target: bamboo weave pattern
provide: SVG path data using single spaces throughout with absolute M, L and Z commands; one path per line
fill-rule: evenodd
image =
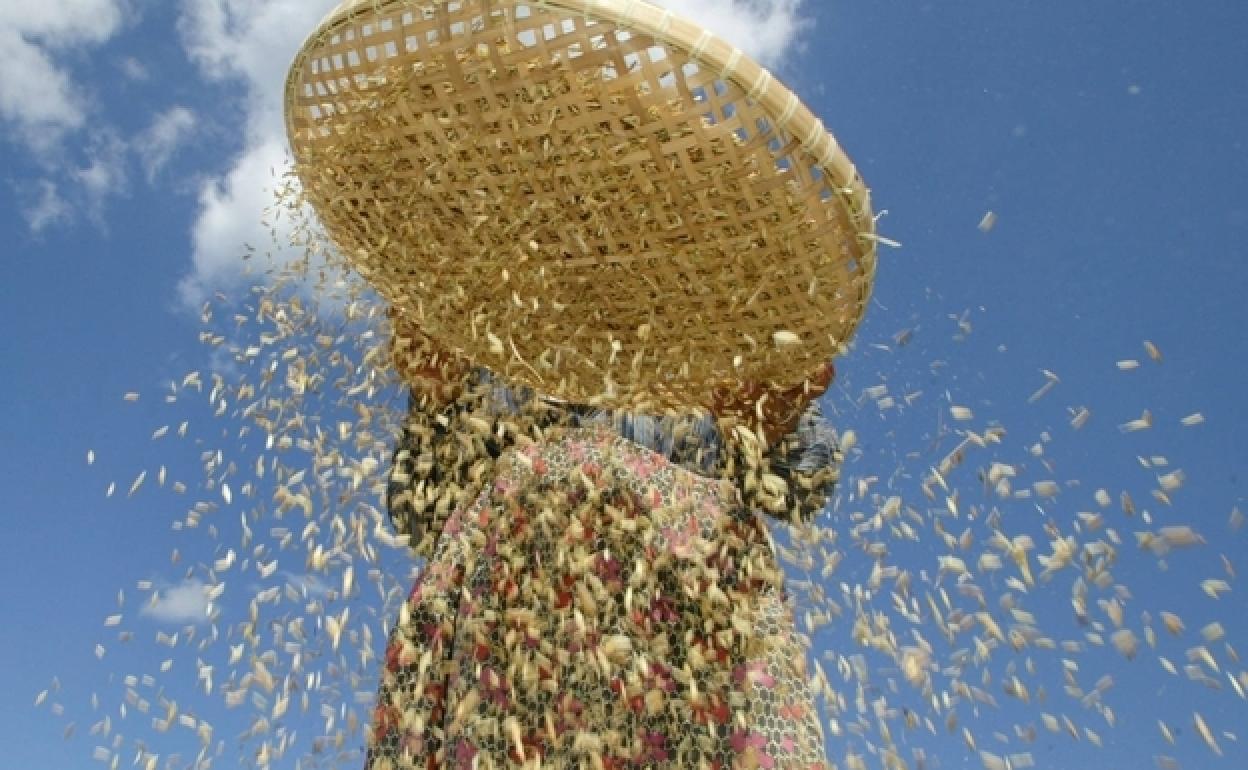
M 836 143 L 797 98 L 737 50 L 689 22 L 642 2 L 373 2 L 340 5 L 306 43 L 290 72 L 287 88 L 288 131 L 307 197 L 336 241 L 386 299 L 444 344 L 509 377 L 565 400 L 649 408 L 698 405 L 713 384 L 744 379 L 789 383 L 842 350 L 862 316 L 875 270 L 875 240 L 866 189 Z

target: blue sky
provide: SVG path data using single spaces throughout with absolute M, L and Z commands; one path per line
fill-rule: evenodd
M 918 543 L 890 542 L 890 563 L 939 581 L 938 556 L 950 553 L 929 525 L 938 518 L 955 535 L 971 528 L 977 544 L 962 556 L 972 566 L 985 545 L 989 510 L 1048 552 L 1047 523 L 1069 534 L 1079 512 L 1097 511 L 1096 489 L 1112 494 L 1103 519 L 1124 539 L 1114 573 L 1130 628 L 1148 612 L 1159 644 L 1127 663 L 1109 647 L 1075 655 L 1085 689 L 1107 672 L 1116 729 L 1063 694 L 1057 653 L 1033 652 L 1049 700 L 1018 705 L 1002 692 L 1001 677 L 1028 657 L 997 656 L 970 682 L 994 694 L 1000 708 L 961 709 L 959 730 L 899 734 L 899 752 L 913 767 L 919 750 L 932 768 L 983 767 L 959 732 L 970 726 L 980 749 L 999 755 L 1030 752 L 1040 768 L 1146 768 L 1162 753 L 1191 768 L 1248 766 L 1246 734 L 1248 707 L 1225 679 L 1245 670 L 1219 642 L 1207 645 L 1219 665 L 1219 691 L 1189 680 L 1182 672 L 1205 624 L 1221 621 L 1227 642 L 1248 653 L 1243 578 L 1247 532 L 1227 526 L 1232 509 L 1244 505 L 1244 383 L 1248 372 L 1247 149 L 1248 6 L 1235 2 L 834 1 L 758 2 L 755 17 L 724 0 L 690 0 L 682 6 L 764 56 L 836 134 L 872 187 L 883 233 L 903 246 L 883 250 L 870 314 L 827 402 L 839 426 L 858 436 L 831 522 L 843 533 L 844 561 L 828 587 L 866 582 L 872 564 L 849 537 L 856 518 L 896 494 L 930 522 Z M 204 394 L 183 387 L 171 404 L 168 383 L 223 362 L 198 340 L 200 303 L 218 289 L 239 297 L 244 252 L 272 243 L 264 212 L 283 154 L 279 94 L 292 50 L 332 3 L 288 0 L 46 0 L 0 6 L 0 192 L 6 270 L 0 297 L 11 330 L 1 338 L 0 487 L 8 533 L 3 539 L 0 645 L 12 662 L 0 702 L 0 728 L 9 767 L 89 768 L 100 739 L 87 731 L 110 708 L 130 763 L 134 739 L 154 736 L 149 715 L 116 716 L 126 674 L 160 676 L 181 704 L 218 726 L 219 767 L 232 767 L 249 715 L 223 709 L 220 694 L 195 696 L 195 642 L 170 649 L 154 640 L 189 625 L 182 612 L 202 612 L 203 567 L 237 550 L 236 521 L 250 499 L 203 488 L 202 452 L 219 450 L 240 463 L 255 454 L 235 423 L 215 421 Z M 1071 616 L 1069 570 L 1021 595 L 1000 575 L 976 574 L 992 607 L 1008 592 L 1056 639 L 1084 638 Z M 972 452 L 947 481 L 958 491 L 959 519 L 922 495 L 921 482 L 969 429 L 981 434 L 994 423 L 1007 431 L 999 445 Z M 227 570 L 221 612 L 241 615 L 255 590 L 305 581 L 303 560 L 285 557 L 276 577 Z M 1192 524 L 1208 542 L 1160 559 L 1134 547 L 1135 531 Z M 994 460 L 1017 467 L 1016 489 L 1058 481 L 1057 497 L 999 499 L 976 479 Z M 172 529 L 193 501 L 210 497 L 221 538 Z M 856 654 L 847 619 L 816 635 L 815 657 Z M 1040 713 L 1065 714 L 1101 735 L 1103 747 L 1044 730 Z M 153 741 L 189 760 L 199 748 L 193 731 L 179 727 Z M 1160 476 L 1180 468 L 1185 480 L 1168 505 L 1151 496 Z M 1217 758 L 1195 734 L 1194 711 L 1212 727 L 1224 756 Z M 357 617 L 384 613 L 378 595 L 362 592 L 351 605 Z M 1162 610 L 1182 615 L 1188 630 L 1172 639 L 1156 619 Z M 832 755 L 868 751 L 862 739 L 828 737 Z M 162 590 L 156 610 L 143 613 L 140 580 Z M 1211 578 L 1227 579 L 1232 591 L 1214 601 L 1199 586 Z M 322 718 L 285 718 L 307 741 Z M 903 689 L 889 701 L 925 714 L 921 699 Z M 403 583 L 410 564 L 389 554 L 383 562 Z M 1034 744 L 1016 739 L 1014 724 L 1038 725 Z M 32 704 L 56 675 L 63 686 L 37 709 Z M 897 671 L 871 656 L 882 689 Z M 1117 504 L 1125 490 L 1139 509 L 1130 519 Z M 1147 409 L 1153 428 L 1124 432 Z M 1175 728 L 1176 746 L 1163 741 L 1157 720 Z M 1059 381 L 1031 404 L 1048 371 Z M 1081 407 L 1092 415 L 1080 430 L 1069 423 Z M 147 481 L 132 498 L 125 493 L 142 470 Z M 970 421 L 952 419 L 954 405 L 971 409 Z M 327 586 L 311 581 L 304 588 L 313 601 Z M 1179 666 L 1179 677 L 1164 672 L 1158 655 Z M 977 227 L 988 210 L 997 220 L 987 233 Z M 1143 340 L 1155 342 L 1163 360 L 1150 359 Z M 1186 428 L 1179 420 L 1196 412 L 1205 422 Z M 47 715 L 53 702 L 64 705 L 64 720 Z

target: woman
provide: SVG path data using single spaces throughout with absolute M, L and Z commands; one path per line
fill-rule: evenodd
M 459 0 L 452 2 L 344 0 L 306 40 L 287 74 L 286 127 L 302 192 L 351 265 L 396 309 L 398 359 L 415 395 L 394 467 L 389 505 L 393 521 L 428 562 L 393 631 L 369 744 L 369 767 L 826 768 L 818 719 L 805 685 L 805 664 L 761 513 L 801 520 L 819 509 L 834 475 L 831 431 L 808 405 L 831 381 L 830 359 L 844 351 L 866 309 L 876 266 L 875 222 L 865 184 L 837 142 L 801 100 L 745 53 L 700 25 L 644 0 Z M 683 411 L 662 416 L 594 411 L 578 403 L 678 405 Z M 489 370 L 470 367 L 437 351 L 409 325 L 418 321 L 429 336 Z M 809 379 L 799 387 L 721 387 L 724 381 L 786 382 L 805 369 Z M 504 385 L 491 371 L 563 400 Z
M 759 512 L 805 518 L 818 510 L 836 476 L 833 437 L 813 401 L 832 380 L 830 364 L 795 389 L 779 391 L 753 386 L 710 398 L 714 414 L 653 417 L 553 405 L 439 352 L 418 332 L 400 327 L 395 336 L 396 362 L 412 387 L 410 417 L 392 469 L 389 504 L 393 522 L 428 564 L 413 588 L 391 636 L 368 748 L 369 769 L 521 767 L 827 768 L 818 715 L 806 686 L 805 652 L 797 641 L 775 557 Z M 765 454 L 755 436 L 783 436 Z

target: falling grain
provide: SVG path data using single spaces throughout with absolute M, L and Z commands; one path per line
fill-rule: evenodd
M 1175 738 L 1173 733 L 1169 726 L 1164 722 L 1159 720 L 1158 723 L 1159 729 L 1164 739 L 1171 745 L 1175 745 Z
M 970 408 L 963 406 L 951 406 L 949 411 L 954 420 L 962 421 L 966 421 L 973 418 L 973 414 Z
M 1073 414 L 1070 424 L 1076 430 L 1082 429 L 1087 423 L 1090 418 L 1091 414 L 1090 410 L 1085 407 L 1079 407 Z
M 128 497 L 132 497 L 141 487 L 146 477 L 146 471 L 141 471 L 132 483 L 128 493 Z
M 1151 413 L 1146 409 L 1139 418 L 1124 423 L 1119 426 L 1120 430 L 1125 433 L 1144 430 L 1152 427 L 1153 422 Z
M 1051 498 L 1057 496 L 1060 490 L 1060 486 L 1056 481 L 1048 480 L 1033 482 L 1033 489 L 1036 495 L 1041 498 Z
M 1054 388 L 1056 384 L 1060 381 L 1056 374 L 1048 370 L 1041 370 L 1047 381 L 1028 397 L 1028 403 L 1031 404 L 1036 402 L 1043 397 Z
M 1134 659 L 1138 653 L 1139 649 L 1139 640 L 1135 633 L 1129 629 L 1120 629 L 1111 634 L 1111 642 L 1118 652 L 1128 660 Z
M 980 757 L 984 770 L 1010 770 L 1010 767 L 1005 758 L 985 751 L 980 751 Z
M 1206 579 L 1201 582 L 1200 587 L 1204 593 L 1214 599 L 1219 599 L 1221 595 L 1230 591 L 1231 587 L 1227 581 L 1220 579 Z
M 781 349 L 799 346 L 802 344 L 801 336 L 793 332 L 785 330 L 780 330 L 773 333 L 773 340 L 777 348 Z
M 1173 613 L 1163 611 L 1160 614 L 1163 624 L 1169 633 L 1176 635 L 1181 634 L 1185 627 L 1181 619 Z
M 1218 756 L 1222 756 L 1223 752 L 1217 742 L 1213 733 L 1208 726 L 1203 717 L 1199 712 L 1194 712 L 1194 723 L 1198 733 L 1207 746 Z
M 1225 631 L 1221 623 L 1215 621 L 1208 624 L 1201 629 L 1202 637 L 1209 643 L 1214 643 L 1220 641 L 1225 638 Z

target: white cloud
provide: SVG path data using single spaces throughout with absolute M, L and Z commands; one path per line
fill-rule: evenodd
M 131 148 L 107 123 L 94 128 L 88 137 L 76 143 L 75 150 L 76 159 L 60 157 L 41 164 L 45 176 L 38 180 L 22 179 L 10 180 L 25 200 L 22 213 L 31 232 L 37 234 L 54 224 L 72 226 L 84 215 L 102 229 L 105 225 L 105 206 L 110 198 L 126 194 L 129 190 L 129 167 Z
M 131 56 L 125 58 L 120 61 L 119 66 L 123 75 L 128 79 L 135 82 L 145 82 L 150 78 L 150 74 L 146 66 L 137 58 Z
M 159 622 L 173 624 L 206 622 L 209 603 L 207 595 L 207 587 L 200 579 L 192 578 L 185 580 L 178 584 L 160 589 L 154 596 L 152 600 L 144 605 L 140 611 L 142 615 L 153 618 Z
M 55 183 L 47 180 L 41 180 L 38 184 L 38 193 L 34 202 L 23 208 L 22 213 L 31 231 L 36 234 L 55 224 L 66 221 L 71 218 L 72 212 L 68 204 L 62 197 Z
M 270 226 L 261 222 L 263 212 L 273 204 L 272 189 L 288 166 L 282 108 L 286 70 L 302 42 L 334 5 L 336 0 L 186 0 L 179 26 L 183 45 L 206 79 L 237 85 L 246 113 L 243 129 L 244 147 L 226 174 L 205 183 L 200 192 L 201 211 L 193 228 L 193 270 L 181 284 L 182 299 L 194 307 L 214 289 L 237 285 L 244 263 L 239 258 L 245 242 L 265 250 L 274 242 Z M 772 67 L 791 49 L 805 22 L 798 12 L 803 0 L 661 0 L 674 11 L 696 19 Z M 278 227 L 277 242 L 285 244 L 287 232 Z
M 305 38 L 334 4 L 334 0 L 187 0 L 179 25 L 184 48 L 206 78 L 238 86 L 246 113 L 243 129 L 244 148 L 223 176 L 205 181 L 200 191 L 200 213 L 193 227 L 192 271 L 180 284 L 181 299 L 195 308 L 211 291 L 236 285 L 242 276 L 245 262 L 240 258 L 247 243 L 264 252 L 275 246 L 271 227 L 261 220 L 275 202 L 273 191 L 289 166 L 282 112 L 282 99 L 286 69 Z M 284 220 L 276 235 L 277 245 L 289 242 Z M 278 254 L 278 261 L 295 256 Z
M 134 17 L 134 0 L 44 0 L 22 3 L 0 0 L 0 96 L 0 136 L 28 150 L 28 159 L 43 178 L 36 182 L 12 180 L 28 190 L 35 202 L 22 210 L 28 225 L 35 234 L 54 224 L 72 224 L 83 214 L 102 226 L 106 200 L 127 191 L 132 148 L 103 114 L 95 82 L 75 75 L 96 49 L 113 39 Z
M 187 52 L 207 77 L 220 81 L 237 80 L 245 86 L 248 99 L 253 108 L 253 120 L 248 123 L 248 130 L 281 128 L 281 102 L 286 70 L 298 48 L 327 12 L 335 5 L 334 0 L 186 0 L 179 26 Z
M 41 0 L 30 3 L 7 2 L 0 4 L 0 55 L 5 63 L 0 69 L 0 117 L 11 125 L 18 139 L 37 152 L 48 152 L 68 132 L 82 126 L 86 118 L 89 99 L 72 79 L 69 70 L 60 59 L 70 49 L 97 46 L 110 39 L 120 29 L 127 7 L 125 0 Z
M 121 21 L 128 4 L 120 0 L 40 0 L 40 2 L 7 2 L 0 6 L 0 26 L 18 26 L 32 36 L 51 39 L 54 43 L 72 43 L 78 41 L 99 41 L 108 39 Z
M 725 40 L 737 46 L 766 66 L 776 66 L 791 52 L 800 31 L 810 23 L 798 13 L 804 0 L 651 0 L 656 4 L 697 22 Z
M 153 182 L 156 176 L 185 142 L 193 136 L 196 128 L 196 117 L 193 111 L 183 106 L 175 106 L 156 116 L 147 130 L 140 136 L 135 148 L 149 183 Z
M 6 64 L 0 71 L 0 116 L 13 124 L 19 139 L 40 152 L 48 150 L 65 131 L 76 128 L 85 120 L 81 100 L 65 72 L 58 69 L 50 57 L 39 46 L 27 42 L 12 28 L 0 27 L 0 45 Z
M 248 148 L 225 177 L 206 182 L 200 192 L 200 213 L 192 229 L 192 272 L 181 281 L 179 288 L 181 299 L 195 309 L 215 290 L 235 286 L 244 275 L 243 253 L 253 246 L 262 253 L 274 246 L 271 228 L 262 221 L 264 215 L 274 204 L 275 169 L 281 169 L 287 165 L 284 139 L 271 137 Z
M 101 218 L 104 203 L 108 197 L 125 193 L 128 186 L 128 177 L 126 167 L 128 145 L 110 129 L 101 129 L 86 148 L 87 164 L 77 168 L 72 174 L 72 179 L 77 184 L 90 216 Z

